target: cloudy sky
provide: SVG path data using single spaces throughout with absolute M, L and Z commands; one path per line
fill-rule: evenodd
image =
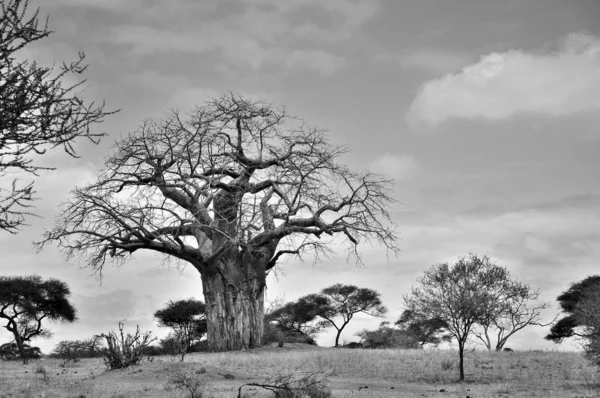
M 82 338 L 116 327 L 119 320 L 164 334 L 156 326 L 151 315 L 168 301 L 202 296 L 199 274 L 194 268 L 175 269 L 161 266 L 160 258 L 144 253 L 120 268 L 106 268 L 101 286 L 84 264 L 65 260 L 53 245 L 37 255 L 31 244 L 50 228 L 60 203 L 69 198 L 69 190 L 94 178 L 115 139 L 132 131 L 147 118 L 159 118 L 174 108 L 186 111 L 229 90 L 277 104 L 285 104 L 290 113 L 329 131 L 330 140 L 353 150 L 343 160 L 355 169 L 370 169 L 394 179 L 398 204 L 391 210 L 401 238 L 402 255 L 388 259 L 381 247 L 363 247 L 364 266 L 347 263 L 344 253 L 318 264 L 289 261 L 278 278 L 270 275 L 266 300 L 281 298 L 290 301 L 340 281 L 378 290 L 389 309 L 388 321 L 395 321 L 402 311 L 402 297 L 427 267 L 471 252 L 486 254 L 509 269 L 516 278 L 541 290 L 541 298 L 553 304 L 545 319 L 550 320 L 557 312 L 555 297 L 571 283 L 600 271 L 600 5 L 597 0 L 415 1 L 299 0 L 29 0 L 49 17 L 53 36 L 23 50 L 21 55 L 45 64 L 75 58 L 77 51 L 85 51 L 90 64 L 84 96 L 122 111 L 100 126 L 108 135 L 98 147 L 82 142 L 77 146 L 81 159 L 72 159 L 59 151 L 39 159 L 40 164 L 59 167 L 36 180 L 38 215 L 19 235 L 0 234 L 0 259 L 2 275 L 37 274 L 61 279 L 70 284 L 80 320 L 72 326 L 53 325 L 54 339 L 35 342 L 47 352 L 60 340 Z M 556 348 L 542 339 L 548 329 L 534 327 L 519 333 L 507 345 L 517 348 Z M 359 317 L 348 326 L 341 339 L 356 340 L 354 333 L 362 328 L 376 328 L 381 320 Z M 323 333 L 318 343 L 333 345 L 333 333 Z M 0 343 L 11 338 L 5 331 L 0 331 Z M 565 343 L 560 349 L 576 347 Z

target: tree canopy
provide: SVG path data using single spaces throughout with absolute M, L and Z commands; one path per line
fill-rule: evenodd
M 194 343 L 202 339 L 207 330 L 207 326 L 205 314 L 206 306 L 202 301 L 193 299 L 185 299 L 187 300 L 169 301 L 164 309 L 159 310 L 155 312 L 154 317 L 158 320 L 159 326 L 171 328 L 173 332 L 173 338 L 178 345 L 178 352 L 181 356 L 181 361 L 183 361 L 185 355 L 190 349 Z
M 559 343 L 566 338 L 575 336 L 582 337 L 587 337 L 588 333 L 585 329 L 586 321 L 591 319 L 587 317 L 582 317 L 578 310 L 578 306 L 589 307 L 593 303 L 589 300 L 583 300 L 584 298 L 594 294 L 596 290 L 600 289 L 600 275 L 593 275 L 573 284 L 556 298 L 562 310 L 565 315 L 557 321 L 551 328 L 550 333 L 544 338 Z
M 319 321 L 318 315 L 322 310 L 323 306 L 327 306 L 329 303 L 327 299 L 315 294 L 311 294 L 302 297 L 293 302 L 286 303 L 268 314 L 267 321 L 275 324 L 278 329 L 285 333 L 293 335 L 306 337 L 307 339 L 311 339 L 329 325 L 329 322 Z
M 47 337 L 51 334 L 41 323 L 45 321 L 74 322 L 76 318 L 76 310 L 69 301 L 70 291 L 66 283 L 56 279 L 43 280 L 39 275 L 25 277 L 19 276 L 14 277 L 0 276 L 0 319 L 6 320 L 5 328 L 12 333 L 25 364 L 28 360 L 22 344 L 36 337 Z
M 372 289 L 364 288 L 360 288 L 354 285 L 347 285 L 338 283 L 324 289 L 315 297 L 321 300 L 325 299 L 325 303 L 318 308 L 318 312 L 319 316 L 331 324 L 337 331 L 335 342 L 335 347 L 339 347 L 339 340 L 343 330 L 356 314 L 363 313 L 371 316 L 380 317 L 384 315 L 387 311 L 386 307 L 382 304 L 379 293 Z M 335 318 L 342 318 L 336 322 Z
M 0 2 L 0 178 L 4 181 L 0 186 L 0 231 L 16 233 L 23 224 L 35 199 L 34 183 L 21 183 L 17 178 L 9 182 L 7 175 L 21 171 L 37 177 L 39 171 L 52 169 L 36 165 L 34 158 L 45 153 L 49 149 L 60 147 L 69 155 L 77 156 L 73 145 L 76 138 L 83 137 L 95 142 L 104 134 L 92 130 L 93 125 L 102 122 L 105 116 L 115 112 L 104 112 L 104 105 L 85 101 L 78 92 L 86 80 L 73 84 L 66 84 L 68 78 L 80 76 L 88 66 L 84 64 L 85 55 L 80 51 L 77 60 L 69 63 L 63 62 L 59 68 L 40 66 L 36 61 L 22 60 L 20 51 L 27 46 L 50 35 L 47 17 L 43 27 L 39 22 L 39 9 L 27 18 L 28 0 L 7 0 Z
M 428 318 L 411 310 L 405 310 L 395 324 L 401 331 L 403 331 L 414 339 L 422 349 L 427 343 L 437 347 L 440 343 L 450 341 L 453 337 L 446 332 L 447 326 L 445 322 L 439 318 Z

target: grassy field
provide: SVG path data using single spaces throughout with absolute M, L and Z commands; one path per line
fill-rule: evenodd
M 196 379 L 205 381 L 203 397 L 236 397 L 238 387 L 242 384 L 262 381 L 269 376 L 293 371 L 298 368 L 305 372 L 325 370 L 331 373 L 328 384 L 335 397 L 592 397 L 600 396 L 598 372 L 578 353 L 532 351 L 507 353 L 469 352 L 466 358 L 466 383 L 458 383 L 457 356 L 455 352 L 443 350 L 358 350 L 322 348 L 293 344 L 283 348 L 271 347 L 232 353 L 201 353 L 188 355 L 184 364 L 167 356 L 123 370 L 106 372 L 102 359 L 86 359 L 61 369 L 60 361 L 51 359 L 34 361 L 25 366 L 17 362 L 0 362 L 0 398 L 54 397 L 85 398 L 107 397 L 112 398 L 141 397 L 190 397 L 189 393 L 178 390 L 168 381 L 171 374 L 185 373 Z M 274 396 L 256 389 L 246 387 L 244 396 Z

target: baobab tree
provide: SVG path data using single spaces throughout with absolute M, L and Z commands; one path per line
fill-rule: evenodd
M 60 213 L 54 229 L 46 232 L 40 248 L 47 242 L 56 241 L 69 258 L 81 254 L 93 270 L 101 272 L 107 261 L 123 262 L 138 250 L 146 249 L 189 263 L 200 273 L 207 317 L 209 349 L 217 351 L 234 350 L 260 345 L 263 337 L 264 295 L 267 274 L 285 257 L 309 254 L 316 259 L 330 252 L 330 244 L 335 237 L 348 248 L 348 254 L 360 262 L 359 243 L 376 242 L 397 253 L 396 236 L 388 211 L 393 201 L 390 181 L 369 172 L 356 172 L 337 161 L 346 149 L 329 143 L 324 131 L 289 116 L 285 108 L 254 101 L 231 93 L 197 108 L 186 119 L 176 112 L 161 121 L 148 120 L 136 131 L 118 142 L 96 182 L 75 190 L 73 198 Z

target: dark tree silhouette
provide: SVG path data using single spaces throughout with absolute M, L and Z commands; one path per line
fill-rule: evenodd
M 322 290 L 320 294 L 313 296 L 321 300 L 325 299 L 327 304 L 319 306 L 319 316 L 331 324 L 337 331 L 335 342 L 335 347 L 339 347 L 339 339 L 343 330 L 356 314 L 361 313 L 377 317 L 383 316 L 388 310 L 382 305 L 379 293 L 371 289 L 365 288 L 359 288 L 354 285 L 346 285 L 338 283 Z M 336 323 L 335 318 L 341 317 L 341 322 Z
M 329 326 L 329 322 L 325 321 L 318 321 L 318 316 L 323 306 L 327 306 L 329 303 L 327 299 L 318 295 L 312 294 L 300 298 L 296 301 L 287 303 L 268 314 L 267 321 L 275 324 L 278 329 L 286 334 L 305 337 L 311 339 L 325 328 Z
M 20 352 L 19 348 L 15 342 L 11 342 L 0 345 L 0 359 L 5 360 L 16 360 L 23 357 Z M 25 343 L 23 343 L 22 348 L 25 353 L 27 358 L 33 359 L 37 359 L 41 357 L 42 353 L 39 347 L 32 347 Z
M 188 300 L 169 301 L 164 309 L 159 310 L 155 312 L 154 317 L 158 320 L 159 326 L 171 328 L 173 332 L 173 337 L 178 344 L 178 352 L 181 356 L 180 360 L 183 362 L 186 353 L 190 350 L 194 343 L 200 341 L 207 331 L 207 326 L 205 314 L 206 306 L 202 301 L 193 299 L 186 299 Z
M 24 349 L 24 343 L 36 337 L 48 337 L 50 332 L 41 325 L 44 320 L 66 322 L 74 322 L 76 318 L 76 311 L 69 301 L 70 291 L 66 283 L 56 279 L 49 279 L 44 281 L 41 277 L 35 275 L 24 277 L 12 277 L 0 276 L 0 318 L 7 321 L 5 328 L 12 333 L 24 363 L 28 363 L 28 358 Z
M 558 301 L 563 313 L 567 314 L 561 318 L 550 328 L 550 333 L 544 338 L 557 343 L 561 343 L 564 339 L 575 336 L 580 337 L 588 337 L 589 331 L 584 330 L 586 325 L 585 320 L 577 316 L 577 309 L 583 297 L 600 288 L 600 275 L 594 275 L 586 278 L 581 281 L 574 283 L 564 292 L 557 297 Z M 590 306 L 589 300 L 585 306 Z
M 88 66 L 83 63 L 85 56 L 82 52 L 76 61 L 69 63 L 62 63 L 58 69 L 41 66 L 34 62 L 19 59 L 19 51 L 28 45 L 49 36 L 48 18 L 42 27 L 38 19 L 39 9 L 27 18 L 28 0 L 3 0 L 0 5 L 0 176 L 4 181 L 0 186 L 0 231 L 16 233 L 24 223 L 35 198 L 34 183 L 22 183 L 18 180 L 9 181 L 7 174 L 22 171 L 37 177 L 39 171 L 53 168 L 38 166 L 34 163 L 34 156 L 43 154 L 49 149 L 61 147 L 71 156 L 76 156 L 73 144 L 76 138 L 85 137 L 96 143 L 103 134 L 91 131 L 91 125 L 102 122 L 105 116 L 113 112 L 104 112 L 104 104 L 86 103 L 78 92 L 86 80 L 72 85 L 65 84 L 65 79 L 82 74 Z
M 388 180 L 368 172 L 355 172 L 337 162 L 346 149 L 330 144 L 323 131 L 291 118 L 283 107 L 277 107 L 229 94 L 199 107 L 184 121 L 177 112 L 162 121 L 146 121 L 138 130 L 119 142 L 96 183 L 74 190 L 74 197 L 63 210 L 54 229 L 45 233 L 45 242 L 56 241 L 69 258 L 80 254 L 95 271 L 101 272 L 108 259 L 122 263 L 138 250 L 147 249 L 192 264 L 201 275 L 208 327 L 209 349 L 216 351 L 235 350 L 262 344 L 264 329 L 264 294 L 267 274 L 286 256 L 309 254 L 316 258 L 328 252 L 331 237 L 339 236 L 347 245 L 350 254 L 359 260 L 358 242 L 376 241 L 397 252 L 396 237 L 387 210 L 393 201 Z
M 593 284 L 583 290 L 572 313 L 577 322 L 579 331 L 578 335 L 584 337 L 584 342 L 583 346 L 585 351 L 586 356 L 595 366 L 600 366 L 600 285 Z
M 439 319 L 445 324 L 448 331 L 458 342 L 459 350 L 459 364 L 460 380 L 464 381 L 464 351 L 466 343 L 478 321 L 487 317 L 496 297 L 496 294 L 488 294 L 498 289 L 498 282 L 505 280 L 506 269 L 495 264 L 487 256 L 479 257 L 471 252 L 468 256 L 459 258 L 457 262 L 451 267 L 447 262 L 433 266 L 425 272 L 424 276 L 418 279 L 418 286 L 413 288 L 412 293 L 403 297 L 407 310 L 420 314 L 427 319 Z
M 416 340 L 422 349 L 427 343 L 437 347 L 440 343 L 451 341 L 452 337 L 451 335 L 447 333 L 447 326 L 445 322 L 438 318 L 427 318 L 410 310 L 405 310 L 395 324 L 401 330 L 405 332 Z
M 391 348 L 414 349 L 423 347 L 412 333 L 406 330 L 394 328 L 389 326 L 389 322 L 382 322 L 377 330 L 363 330 L 355 334 L 361 338 L 360 343 L 363 348 L 369 348 L 373 349 L 380 348 Z M 346 346 L 352 347 L 350 344 Z

